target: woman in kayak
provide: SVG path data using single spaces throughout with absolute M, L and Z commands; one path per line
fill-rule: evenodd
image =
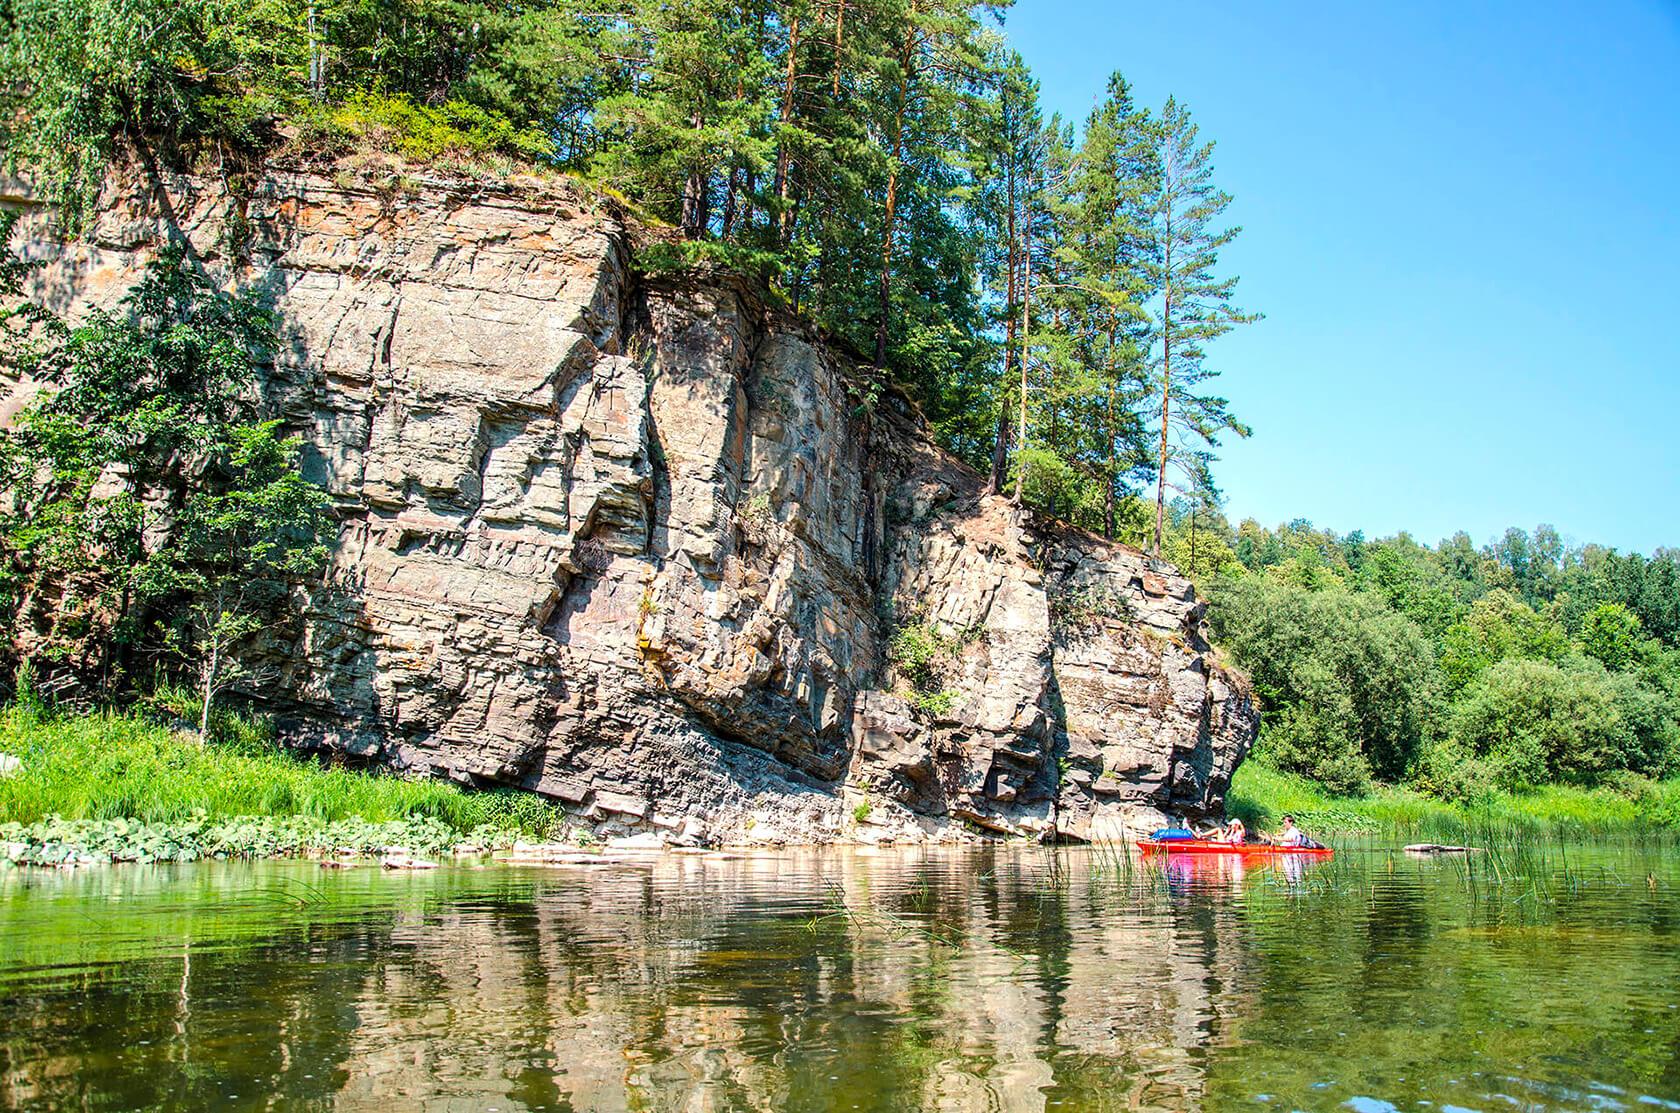
M 1231 845 L 1242 845 L 1246 840 L 1246 827 L 1239 818 L 1231 818 L 1221 837 L 1223 841 Z

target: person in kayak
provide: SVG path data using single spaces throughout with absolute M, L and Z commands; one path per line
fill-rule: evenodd
M 1222 840 L 1231 845 L 1242 845 L 1246 840 L 1246 827 L 1239 818 L 1232 818 L 1229 822 L 1221 836 Z
M 1283 827 L 1273 841 L 1275 845 L 1287 847 L 1305 847 L 1311 845 L 1307 838 L 1295 824 L 1293 816 L 1286 814 L 1283 818 Z

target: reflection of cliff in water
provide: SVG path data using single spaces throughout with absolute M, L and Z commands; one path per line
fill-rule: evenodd
M 1664 847 L 1651 852 L 1570 851 L 1512 885 L 1490 886 L 1479 865 L 1348 854 L 1297 877 L 1275 866 L 1139 873 L 1129 861 L 1095 852 L 795 853 L 742 858 L 658 858 L 637 864 L 548 870 L 446 869 L 427 874 L 325 873 L 306 863 L 94 870 L 68 874 L 0 870 L 0 1109 L 355 1110 L 1026 1110 L 1352 1108 L 1498 1108 L 1511 1095 L 1536 1108 L 1664 1107 L 1680 1098 L 1673 1067 L 1680 1044 L 1680 949 L 1674 946 L 1680 873 Z
M 1046 1111 L 1056 1101 L 1073 1108 L 1187 1109 L 1200 1106 L 1209 1051 L 1227 1040 L 1232 986 L 1251 982 L 1230 893 L 1168 894 L 1160 876 L 1105 873 L 1081 855 L 793 852 L 738 858 L 658 857 L 639 864 L 551 870 L 448 870 L 429 875 L 325 874 L 303 865 L 205 868 L 189 893 L 178 877 L 115 870 L 48 878 L 58 907 L 88 907 L 87 931 L 70 939 L 43 900 L 27 914 L 0 889 L 0 927 L 8 931 L 0 980 L 0 1105 L 9 1108 L 261 1108 L 293 1110 L 802 1110 L 857 1109 Z M 50 967 L 63 973 L 20 994 L 11 985 Z
M 645 867 L 592 872 L 540 890 L 524 908 L 460 901 L 393 930 L 391 955 L 361 1001 L 339 1108 L 417 1109 L 473 1080 L 504 1109 L 840 1109 L 1043 1110 L 1058 1097 L 1087 1102 L 1095 1092 L 1129 1108 L 1187 1108 L 1200 1100 L 1206 1049 L 1230 1023 L 1215 1004 L 1243 963 L 1230 906 L 1209 900 L 1188 915 L 1160 902 L 1150 912 L 1115 907 L 1111 884 L 1075 870 L 1052 877 L 1040 859 L 891 859 L 795 855 L 736 860 L 662 859 Z

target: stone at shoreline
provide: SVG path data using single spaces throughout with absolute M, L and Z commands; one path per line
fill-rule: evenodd
M 0 752 L 0 778 L 8 778 L 17 774 L 22 768 L 22 761 L 11 754 Z
M 341 178 L 267 171 L 231 192 L 217 179 L 163 176 L 167 212 L 151 187 L 113 180 L 83 241 L 55 240 L 49 211 L 32 208 L 19 229 L 34 299 L 74 318 L 117 304 L 161 244 L 183 235 L 218 280 L 262 291 L 280 319 L 281 342 L 260 386 L 268 411 L 305 442 L 303 468 L 333 499 L 338 541 L 327 576 L 298 595 L 298 623 L 269 635 L 257 673 L 277 680 L 253 693 L 276 713 L 282 740 L 300 749 L 475 787 L 518 786 L 561 804 L 596 838 L 720 845 L 930 842 L 1025 837 L 1116 839 L 1162 826 L 1171 814 L 1214 814 L 1258 724 L 1246 680 L 1222 667 L 1205 639 L 1204 604 L 1173 566 L 984 495 L 984 478 L 935 447 L 913 404 L 738 278 L 711 272 L 655 280 L 635 271 L 632 242 L 648 234 L 601 200 L 556 184 L 539 197 L 496 182 L 425 181 L 398 198 Z M 893 662 L 896 632 L 922 629 L 939 648 L 932 690 L 918 692 Z M 0 421 L 41 388 L 0 367 Z
M 440 868 L 439 863 L 421 859 L 417 859 L 401 855 L 391 855 L 382 859 L 380 864 L 384 870 L 430 870 Z

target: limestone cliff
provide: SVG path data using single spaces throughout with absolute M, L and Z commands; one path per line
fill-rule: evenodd
M 658 829 L 700 839 L 809 840 L 955 837 L 978 829 L 1096 839 L 1158 824 L 1162 812 L 1214 812 L 1257 727 L 1245 681 L 1214 664 L 1193 587 L 1170 566 L 983 496 L 981 478 L 931 444 L 911 406 L 891 393 L 866 401 L 848 359 L 744 286 L 724 277 L 653 280 L 637 273 L 625 219 L 561 184 L 420 183 L 400 192 L 276 171 L 237 198 L 209 180 L 173 180 L 166 209 L 147 191 L 115 191 L 85 240 L 64 247 L 49 236 L 44 210 L 32 216 L 36 295 L 67 309 L 116 301 L 165 232 L 184 235 L 228 281 L 270 292 L 285 335 L 263 387 L 269 406 L 307 440 L 307 471 L 332 493 L 341 530 L 330 573 L 313 589 L 296 641 L 270 646 L 282 683 L 258 694 L 277 712 L 286 741 L 478 785 L 517 784 L 563 802 L 608 830 Z

